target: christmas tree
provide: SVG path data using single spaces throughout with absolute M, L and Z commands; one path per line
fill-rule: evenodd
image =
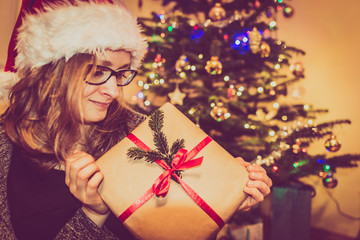
M 324 186 L 332 188 L 338 184 L 334 174 L 337 167 L 356 167 L 360 156 L 356 154 L 333 155 L 325 152 L 337 152 L 342 145 L 333 131 L 339 125 L 350 124 L 350 120 L 343 119 L 320 123 L 316 123 L 316 115 L 327 113 L 328 109 L 317 109 L 309 104 L 287 102 L 290 86 L 303 79 L 305 70 L 297 56 L 306 54 L 302 49 L 288 45 L 277 37 L 276 14 L 282 14 L 286 17 L 292 17 L 294 10 L 286 0 L 163 0 L 163 6 L 171 9 L 152 14 L 153 18 L 139 18 L 149 42 L 149 48 L 140 74 L 144 77 L 137 82 L 141 90 L 136 96 L 138 110 L 147 113 L 154 111 L 166 101 L 170 101 L 189 118 L 234 156 L 241 156 L 247 161 L 262 165 L 267 171 L 275 185 L 282 185 L 309 175 L 318 175 L 323 178 Z M 324 141 L 324 154 L 313 155 L 306 150 L 313 141 Z

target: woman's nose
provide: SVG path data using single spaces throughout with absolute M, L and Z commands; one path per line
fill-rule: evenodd
M 113 98 L 114 99 L 118 97 L 120 93 L 120 87 L 118 86 L 117 85 L 116 77 L 115 76 L 111 76 L 110 79 L 103 84 L 101 90 L 102 93 L 107 95 Z

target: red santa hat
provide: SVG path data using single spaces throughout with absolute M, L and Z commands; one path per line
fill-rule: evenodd
M 136 19 L 123 4 L 115 0 L 24 0 L 9 45 L 7 62 L 4 71 L 0 71 L 0 97 L 6 97 L 8 91 L 19 79 L 23 71 L 43 66 L 49 63 L 54 62 L 64 57 L 67 60 L 77 53 L 89 53 L 91 54 L 104 52 L 107 49 L 122 49 L 131 52 L 131 68 L 139 68 L 147 46 L 146 40 L 141 35 L 141 30 Z

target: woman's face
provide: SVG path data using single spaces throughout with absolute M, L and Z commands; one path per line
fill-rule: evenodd
M 86 85 L 83 94 L 82 102 L 82 106 L 84 114 L 84 120 L 88 123 L 93 122 L 97 122 L 102 121 L 105 117 L 110 104 L 112 102 L 119 96 L 121 89 L 117 84 L 115 76 L 111 76 L 106 82 L 100 85 L 92 85 L 85 83 Z M 130 69 L 130 65 L 131 57 L 130 53 L 122 50 L 105 50 L 106 54 L 102 54 L 97 57 L 98 60 L 97 65 L 106 67 L 116 71 L 116 70 L 121 69 Z

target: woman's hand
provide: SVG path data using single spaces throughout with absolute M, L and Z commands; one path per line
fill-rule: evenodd
M 82 209 L 87 216 L 95 223 L 101 228 L 110 213 L 109 209 L 102 199 L 98 193 L 98 188 L 100 184 L 103 179 L 103 175 L 98 167 L 95 163 L 95 159 L 90 155 L 82 151 L 76 150 L 73 155 L 67 158 L 65 162 L 65 182 L 69 189 L 72 194 L 79 200 L 83 203 Z
M 250 163 L 246 162 L 241 158 L 237 158 L 246 168 L 249 173 L 249 177 L 250 179 L 247 183 L 243 190 L 249 195 L 239 208 L 239 210 L 245 210 L 255 205 L 264 200 L 264 197 L 270 194 L 270 187 L 272 186 L 272 182 L 271 180 L 267 175 L 265 169 L 258 165 L 251 165 Z

